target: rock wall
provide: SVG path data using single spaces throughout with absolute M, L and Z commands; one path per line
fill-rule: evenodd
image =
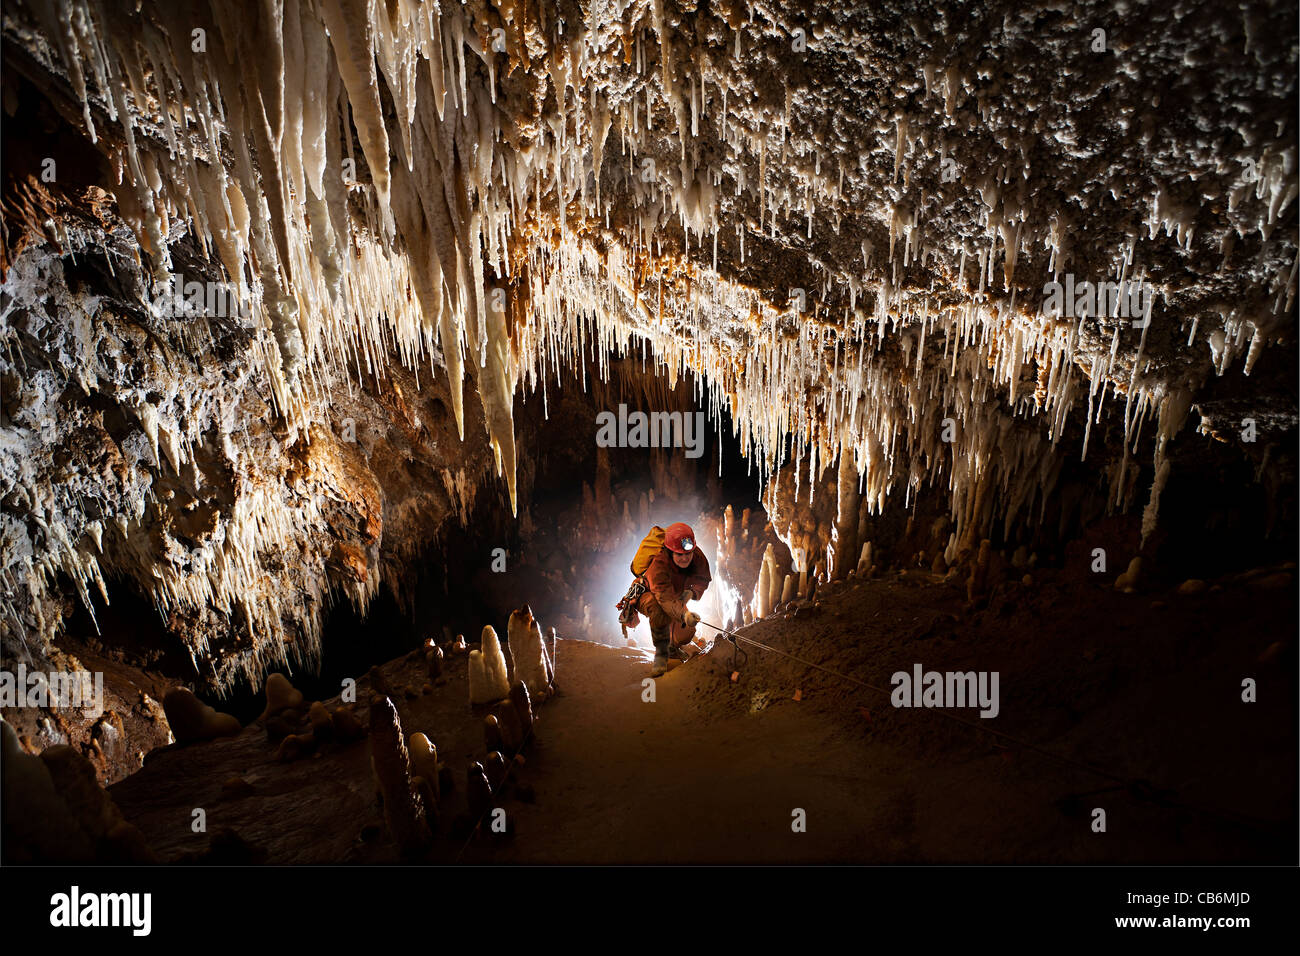
M 943 497 L 959 551 L 1042 520 L 1065 461 L 1077 458 L 1105 511 L 1142 515 L 1142 538 L 1154 533 L 1179 447 L 1219 439 L 1208 465 L 1257 460 L 1259 481 L 1281 489 L 1295 472 L 1296 13 L 1284 5 L 969 3 L 682 4 L 674 0 L 425 5 L 281 0 L 252 7 L 223 0 L 147 0 L 128 18 L 98 0 L 7 7 L 3 27 L 7 123 L 44 134 L 5 138 L 0 537 L 3 643 L 12 654 L 48 648 L 72 600 L 122 577 L 152 597 L 208 682 L 221 689 L 285 660 L 311 663 L 332 594 L 363 605 L 449 521 L 463 519 L 479 488 L 496 480 L 513 514 L 520 504 L 514 399 L 586 360 L 640 354 L 673 385 L 685 378 L 716 421 L 725 407 L 745 453 L 769 485 L 773 523 L 788 544 L 844 568 L 841 540 L 861 543 L 864 521 L 934 488 Z M 787 519 L 800 486 L 810 488 L 833 466 L 834 517 Z

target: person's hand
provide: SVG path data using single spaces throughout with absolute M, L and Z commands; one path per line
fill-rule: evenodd
M 692 589 L 688 588 L 681 593 L 681 599 L 684 603 L 696 599 L 695 593 Z
M 684 616 L 683 621 L 686 626 L 692 627 L 698 624 L 701 620 L 700 615 L 692 611 L 687 611 Z

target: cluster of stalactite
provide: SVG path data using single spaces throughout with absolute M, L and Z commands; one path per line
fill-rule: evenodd
M 479 403 L 496 470 L 517 510 L 514 397 L 587 360 L 640 354 L 673 385 L 685 376 L 716 424 L 726 409 L 750 465 L 777 496 L 784 481 L 809 487 L 834 465 L 842 534 L 804 528 L 790 546 L 799 561 L 856 534 L 850 517 L 938 486 L 950 497 L 953 541 L 968 548 L 995 522 L 1026 523 L 1053 489 L 1062 455 L 1100 456 L 1113 508 L 1126 509 L 1147 489 L 1144 532 L 1154 527 L 1175 441 L 1207 379 L 1257 370 L 1268 345 L 1291 340 L 1296 283 L 1294 78 L 1286 49 L 1295 15 L 1260 4 L 1206 15 L 1198 26 L 1156 9 L 1142 29 L 1084 2 L 1073 19 L 1011 5 L 933 18 L 834 2 L 815 12 L 726 0 L 701 11 L 664 0 L 577 3 L 314 0 L 144 0 L 131 17 L 98 0 L 30 0 L 5 13 L 5 39 L 35 82 L 48 76 L 51 99 L 102 158 L 105 191 L 139 247 L 136 297 L 156 320 L 173 317 L 180 238 L 196 244 L 206 280 L 226 282 L 247 316 L 247 363 L 265 376 L 273 415 L 302 435 L 324 425 L 331 387 L 395 361 L 444 383 L 459 435 L 465 438 L 467 384 Z M 244 535 L 216 543 L 208 566 L 150 587 L 162 603 L 230 608 L 240 588 L 267 575 L 265 556 L 298 535 L 316 503 L 237 493 Z M 3 576 L 9 594 L 40 595 L 58 572 L 84 585 L 103 581 L 93 522 L 75 521 L 57 495 L 26 494 L 27 521 L 6 523 Z M 152 451 L 179 471 L 194 465 L 192 445 L 159 424 L 155 397 L 141 395 L 135 412 Z M 1089 114 L 1107 96 L 1134 142 L 1104 147 Z M 1213 127 L 1231 122 L 1221 142 L 1155 124 L 1170 109 Z M 39 449 L 39 408 L 3 426 Z M 247 443 L 247 410 L 223 420 L 221 442 Z M 23 257 L 10 262 L 11 296 L 31 302 Z M 56 227 L 45 243 L 72 257 L 83 239 Z M 1151 94 L 1173 57 L 1198 65 Z M 1152 480 L 1138 489 L 1135 449 L 1145 441 Z M 977 35 L 1007 62 L 967 56 Z M 32 615 L 9 599 L 5 619 L 18 631 Z M 272 635 L 281 611 L 244 610 Z M 1244 38 L 1244 54 L 1222 54 L 1218 35 Z M 1060 281 L 1070 291 L 1052 306 L 1044 284 Z M 1082 423 L 1078 446 L 1060 448 L 1070 423 Z M 1134 315 L 1125 296 L 1096 290 L 1140 290 Z M 866 99 L 847 68 L 875 84 Z

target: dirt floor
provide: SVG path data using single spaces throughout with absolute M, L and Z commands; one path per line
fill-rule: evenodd
M 142 770 L 108 789 L 128 821 L 138 826 L 163 863 L 395 863 L 397 848 L 386 830 L 366 740 L 322 744 L 315 753 L 289 762 L 276 761 L 276 745 L 256 722 L 234 738 L 161 748 L 148 755 Z M 453 862 L 468 835 L 465 772 L 469 762 L 485 758 L 481 712 L 469 706 L 466 654 L 449 655 L 439 685 L 426 687 L 428 676 L 421 652 L 415 652 L 377 668 L 391 693 L 405 736 L 425 732 L 438 748 L 440 762 L 450 769 L 453 786 L 445 792 L 429 862 Z M 372 685 L 369 675 L 357 679 L 356 700 L 369 701 Z M 355 703 L 349 706 L 363 727 L 368 723 L 368 707 Z M 193 827 L 194 809 L 204 809 L 205 830 L 198 832 Z M 331 712 L 344 705 L 337 696 L 323 702 Z
M 481 715 L 468 706 L 464 656 L 449 659 L 445 683 L 429 689 L 418 652 L 383 666 L 406 732 L 429 733 L 456 783 L 444 800 L 430 863 L 579 863 L 1296 862 L 1296 588 L 1293 568 L 1268 568 L 1214 582 L 1196 596 L 1170 589 L 1123 595 L 1107 584 L 1048 570 L 999 584 L 990 598 L 971 607 L 961 583 L 919 570 L 825 588 L 809 606 L 790 607 L 738 633 L 775 650 L 750 649 L 733 682 L 730 646 L 719 645 L 653 683 L 654 701 L 645 700 L 648 651 L 561 638 L 555 657 L 560 693 L 541 708 L 534 738 L 499 798 L 510 832 L 466 837 L 465 766 L 484 755 Z M 372 781 L 368 744 L 330 745 L 315 756 L 281 765 L 261 729 L 252 724 L 234 739 L 154 751 L 141 771 L 110 788 L 116 802 L 166 862 L 379 863 L 396 860 Z M 891 673 L 923 669 L 999 672 L 1000 713 L 985 721 L 976 710 L 896 709 L 888 697 Z M 799 657 L 886 691 L 869 690 L 776 653 Z M 195 807 L 207 808 L 208 834 L 191 832 Z M 1258 703 L 1240 700 L 1244 678 L 1257 680 Z M 1106 832 L 1092 830 L 1096 808 L 1106 810 Z M 1078 765 L 1099 768 L 1130 787 Z
M 893 708 L 886 697 L 756 648 L 732 683 L 729 646 L 679 666 L 656 683 L 654 703 L 643 700 L 648 654 L 562 640 L 556 666 L 563 693 L 548 706 L 527 766 L 518 775 L 536 791 L 537 802 L 508 807 L 517 831 L 509 841 L 478 840 L 464 858 L 478 862 L 1017 862 L 1295 862 L 1295 584 L 1289 572 L 1271 571 L 1236 579 L 1204 595 L 1119 594 L 1109 587 L 1044 578 L 1030 587 L 1015 583 L 983 610 L 968 611 L 961 588 L 920 571 L 833 589 L 815 611 L 752 625 L 741 635 L 887 689 L 895 670 L 999 670 L 1001 714 L 984 721 L 975 712 Z M 1060 756 L 1145 785 L 1132 787 L 1053 760 L 969 724 L 984 725 Z M 1259 703 L 1241 702 L 1242 678 L 1258 680 Z M 1092 831 L 1094 808 L 1106 810 L 1106 832 Z M 791 827 L 799 808 L 806 814 L 806 833 Z

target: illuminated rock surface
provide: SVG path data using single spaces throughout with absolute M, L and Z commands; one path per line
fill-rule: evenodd
M 926 559 L 956 564 L 1051 517 L 1062 530 L 1109 513 L 1140 514 L 1143 540 L 1160 528 L 1160 503 L 1183 447 L 1215 443 L 1203 466 L 1251 468 L 1273 490 L 1294 480 L 1296 242 L 1295 11 L 1263 2 L 1217 10 L 1178 4 L 972 4 L 944 14 L 922 5 L 819 4 L 809 17 L 770 3 L 519 3 L 147 2 L 131 17 L 76 0 L 11 4 L 4 16 L 6 126 L 44 132 L 6 143 L 0 496 L 0 625 L 8 652 L 47 652 L 75 603 L 103 600 L 111 577 L 147 595 L 189 650 L 199 682 L 224 692 L 277 666 L 316 664 L 324 611 L 339 597 L 364 610 L 383 584 L 400 595 L 415 554 L 464 519 L 484 491 L 522 511 L 515 401 L 585 363 L 641 355 L 671 383 L 687 379 L 716 425 L 727 412 L 795 567 L 769 567 L 764 609 L 780 600 L 785 584 L 846 573 L 871 537 L 866 519 L 933 495 L 949 518 Z M 1149 316 L 1045 315 L 1046 283 L 1139 282 L 1151 292 Z M 237 314 L 181 316 L 158 287 L 173 276 L 232 289 Z M 1068 471 L 1070 510 L 1053 500 Z

